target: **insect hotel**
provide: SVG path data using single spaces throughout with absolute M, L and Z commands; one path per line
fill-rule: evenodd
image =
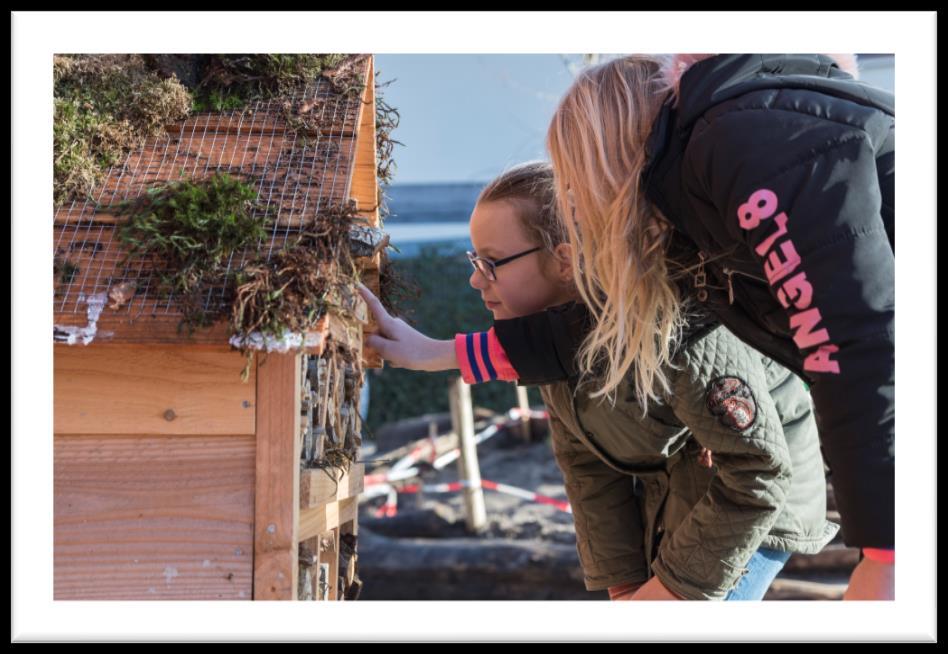
M 233 110 L 193 112 L 131 150 L 109 168 L 90 194 L 61 204 L 55 211 L 54 382 L 54 599 L 351 600 L 359 595 L 357 503 L 363 484 L 359 404 L 364 368 L 382 365 L 361 348 L 368 317 L 356 285 L 359 280 L 378 293 L 381 250 L 373 57 L 351 54 L 299 87 Z

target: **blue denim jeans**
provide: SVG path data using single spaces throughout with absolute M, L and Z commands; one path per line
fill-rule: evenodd
M 736 601 L 761 600 L 777 575 L 790 557 L 791 553 L 764 548 L 760 548 L 751 558 L 745 567 L 749 570 L 740 580 L 735 588 L 731 590 L 725 598 L 725 601 Z

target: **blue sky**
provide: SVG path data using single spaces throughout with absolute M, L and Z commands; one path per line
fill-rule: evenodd
M 395 184 L 442 182 L 485 182 L 512 165 L 530 159 L 547 159 L 544 143 L 546 129 L 558 101 L 573 79 L 566 62 L 579 63 L 581 55 L 551 54 L 376 54 L 376 68 L 380 82 L 395 80 L 381 91 L 385 101 L 400 112 L 400 123 L 391 136 L 405 145 L 395 147 L 393 154 L 396 164 Z M 893 91 L 892 59 L 859 61 L 866 81 Z
M 554 54 L 376 54 L 376 67 L 380 82 L 396 80 L 382 90 L 384 100 L 399 111 L 400 123 L 391 136 L 405 145 L 395 147 L 393 154 L 397 168 L 393 183 L 446 182 L 480 182 L 488 180 L 509 166 L 529 159 L 546 158 L 544 145 L 545 133 L 557 102 L 572 80 L 562 55 Z

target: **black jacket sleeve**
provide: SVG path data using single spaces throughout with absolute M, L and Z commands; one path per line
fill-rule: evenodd
M 533 314 L 518 318 L 494 321 L 494 331 L 512 365 L 519 375 L 519 385 L 541 385 L 569 379 L 577 375 L 576 356 L 583 339 L 590 329 L 590 315 L 585 304 L 578 302 L 570 302 Z
M 894 217 L 891 180 L 894 130 L 887 123 L 872 129 L 848 124 L 844 115 L 818 117 L 804 112 L 749 110 L 721 115 L 695 129 L 683 163 L 682 190 L 691 203 L 693 220 L 705 221 L 704 229 L 745 245 L 768 280 L 775 310 L 784 310 L 788 326 L 783 337 L 794 342 L 802 369 L 808 374 L 824 453 L 830 467 L 845 540 L 850 546 L 894 548 Z

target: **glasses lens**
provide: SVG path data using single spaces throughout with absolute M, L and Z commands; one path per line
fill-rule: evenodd
M 486 260 L 478 257 L 472 252 L 468 251 L 466 254 L 474 269 L 478 271 L 489 281 L 496 281 L 496 277 L 494 273 L 493 266 Z
M 475 266 L 487 279 L 491 281 L 495 281 L 495 277 L 494 273 L 493 268 L 488 262 L 482 259 L 475 259 Z

